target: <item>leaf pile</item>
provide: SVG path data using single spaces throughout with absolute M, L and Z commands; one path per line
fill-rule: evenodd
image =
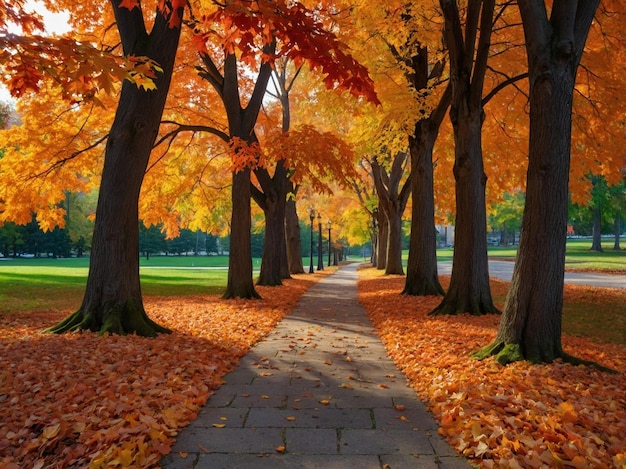
M 503 367 L 492 359 L 477 361 L 467 355 L 489 343 L 495 338 L 500 316 L 427 316 L 442 299 L 437 297 L 412 297 L 400 294 L 404 285 L 405 277 L 385 276 L 375 269 L 365 269 L 360 272 L 359 300 L 365 306 L 391 357 L 405 374 L 421 399 L 425 400 L 441 426 L 440 432 L 463 455 L 482 467 L 535 468 L 545 467 L 566 468 L 623 468 L 626 463 L 626 349 L 618 345 L 594 343 L 586 339 L 564 336 L 563 345 L 567 352 L 585 359 L 597 361 L 618 371 L 616 375 L 602 373 L 593 368 L 566 364 L 561 362 L 540 366 L 519 362 Z M 508 287 L 508 283 L 492 280 L 493 295 L 503 295 Z M 569 291 L 582 288 L 566 286 L 566 298 Z
M 68 312 L 49 312 L 10 314 L 0 316 L 0 466 L 6 469 L 70 467 L 152 467 L 164 455 L 168 453 L 178 431 L 196 417 L 198 411 L 221 382 L 221 377 L 236 366 L 240 357 L 292 310 L 297 300 L 310 284 L 322 276 L 297 276 L 280 287 L 257 287 L 264 300 L 222 300 L 214 296 L 199 296 L 170 298 L 150 297 L 144 300 L 146 309 L 156 322 L 172 329 L 173 333 L 152 339 L 134 336 L 102 336 L 89 332 L 61 335 L 44 334 L 39 331 L 65 317 Z

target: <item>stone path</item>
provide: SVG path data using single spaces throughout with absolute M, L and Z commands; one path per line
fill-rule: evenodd
M 361 469 L 460 468 L 472 467 L 437 434 L 437 423 L 405 382 L 405 378 L 388 357 L 364 310 L 357 301 L 355 264 L 344 267 L 316 284 L 303 296 L 290 316 L 284 319 L 270 335 L 251 350 L 235 371 L 225 376 L 225 382 L 209 400 L 196 419 L 179 434 L 171 453 L 160 464 L 167 469 L 198 468 L 202 469 L 313 468 L 328 469 L 357 467 Z M 185 459 L 178 453 L 186 453 Z

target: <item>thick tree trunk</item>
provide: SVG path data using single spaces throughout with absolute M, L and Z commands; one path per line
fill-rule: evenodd
M 592 239 L 591 251 L 601 252 L 603 251 L 602 247 L 601 230 L 602 215 L 601 208 L 596 205 L 593 209 L 593 216 Z
M 251 299 L 261 297 L 254 288 L 251 246 L 251 212 L 250 169 L 247 168 L 232 174 L 232 200 L 231 233 L 227 287 L 223 295 L 224 299 L 241 298 Z
M 304 269 L 302 257 L 302 250 L 299 220 L 297 215 L 296 204 L 294 199 L 289 198 L 286 202 L 285 227 L 286 235 L 286 251 L 288 262 L 289 274 L 297 274 L 304 273 Z
M 232 195 L 231 239 L 227 285 L 223 298 L 227 299 L 238 298 L 257 299 L 261 297 L 254 288 L 251 247 L 251 169 L 247 167 L 233 173 Z M 229 124 L 229 135 L 231 139 L 239 138 L 252 149 L 252 144 L 258 144 L 254 130 L 255 125 L 271 72 L 272 66 L 268 61 L 261 64 L 253 92 L 246 107 L 242 108 L 241 100 L 239 94 L 238 67 L 237 58 L 234 53 L 227 53 L 224 60 L 222 80 L 217 79 L 217 89 L 221 93 Z M 270 55 L 274 52 L 275 43 L 264 47 L 264 52 Z
M 153 144 L 156 138 L 170 83 L 181 28 L 170 26 L 167 18 L 158 13 L 150 36 L 145 32 L 141 10 L 119 7 L 118 2 L 112 2 L 125 53 L 151 57 L 163 68 L 156 81 L 156 90 L 146 91 L 129 82 L 123 84 L 120 99 L 108 140 L 96 214 L 89 271 L 85 294 L 80 309 L 60 323 L 50 328 L 50 332 L 59 333 L 81 329 L 120 334 L 135 333 L 142 336 L 154 336 L 158 333 L 169 331 L 148 318 L 143 306 L 139 276 L 139 234 L 138 203 L 141 186 Z
M 442 302 L 431 314 L 458 314 L 466 312 L 477 315 L 499 312 L 492 303 L 489 279 L 487 251 L 485 189 L 487 179 L 483 167 L 481 134 L 484 115 L 482 103 L 483 84 L 486 72 L 495 0 L 484 0 L 480 2 L 469 2 L 464 34 L 462 30 L 457 3 L 452 0 L 440 0 L 445 20 L 444 34 L 449 47 L 450 63 L 451 108 L 450 117 L 453 125 L 455 144 L 455 156 L 454 171 L 456 194 L 455 242 L 450 286 Z
M 407 275 L 403 294 L 419 296 L 434 295 L 443 295 L 444 291 L 438 279 L 436 252 L 436 231 L 434 221 L 434 182 L 432 156 L 432 151 L 437 133 L 438 123 L 435 129 L 431 129 L 431 122 L 429 118 L 417 123 L 414 136 L 409 138 L 409 143 L 411 162 L 411 184 L 412 198 L 411 231 L 407 269 Z
M 559 357 L 574 363 L 593 364 L 572 357 L 563 352 L 561 342 L 561 327 L 568 205 L 568 183 L 570 159 L 572 99 L 575 75 L 585 41 L 598 1 L 562 3 L 548 21 L 542 2 L 519 0 L 525 32 L 529 61 L 530 99 L 530 132 L 526 200 L 522 223 L 520 243 L 511 283 L 497 335 L 493 343 L 473 355 L 479 359 L 492 355 L 502 364 L 524 359 L 534 363 L 548 363 Z
M 620 244 L 621 226 L 621 218 L 619 214 L 617 214 L 615 218 L 614 227 L 614 245 L 613 249 L 617 251 L 621 250 Z
M 394 206 L 392 212 L 389 216 L 388 225 L 387 258 L 385 269 L 385 274 L 389 275 L 393 274 L 404 275 L 404 272 L 402 262 L 402 222 L 403 208 L 401 211 L 398 207 Z
M 499 362 L 506 363 L 523 358 L 533 362 L 550 362 L 562 355 L 561 342 L 561 323 L 567 218 L 568 183 L 570 143 L 572 84 L 573 77 L 553 66 L 540 77 L 531 74 L 531 129 L 526 201 L 522 224 L 520 244 L 511 285 L 505 306 L 494 348 L 490 353 L 497 353 Z
M 493 304 L 489 282 L 486 223 L 485 188 L 487 179 L 483 168 L 481 138 L 482 110 L 465 113 L 463 109 L 454 108 L 452 117 L 455 136 L 455 159 L 454 170 L 456 194 L 456 208 L 455 237 L 452 274 L 449 288 L 442 302 L 431 314 L 460 314 L 466 312 L 475 315 L 479 315 L 499 312 Z
M 277 163 L 273 177 L 271 177 L 265 168 L 260 168 L 254 171 L 262 187 L 263 192 L 253 187 L 253 197 L 265 213 L 265 233 L 260 274 L 257 285 L 274 286 L 282 285 L 282 278 L 289 278 L 287 262 L 285 231 L 285 214 L 288 182 L 287 177 L 287 172 L 282 161 Z

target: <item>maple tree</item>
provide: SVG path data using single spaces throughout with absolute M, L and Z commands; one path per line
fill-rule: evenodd
M 519 1 L 526 41 L 530 87 L 530 131 L 526 202 L 522 222 L 522 232 L 511 285 L 496 338 L 492 343 L 474 354 L 481 359 L 494 354 L 499 362 L 504 364 L 523 359 L 539 363 L 551 362 L 557 358 L 575 362 L 580 362 L 563 351 L 561 343 L 561 324 L 567 216 L 568 182 L 571 146 L 572 101 L 576 74 L 590 27 L 600 1 L 578 2 L 555 1 L 549 14 L 543 1 L 535 0 Z
M 198 22 L 194 27 L 200 44 L 203 67 L 202 73 L 221 96 L 228 117 L 229 137 L 235 146 L 232 192 L 231 251 L 229 258 L 229 278 L 225 297 L 257 297 L 252 280 L 252 267 L 249 247 L 250 223 L 251 171 L 256 170 L 257 180 L 263 190 L 274 191 L 273 182 L 261 161 L 260 144 L 254 128 L 276 57 L 286 57 L 298 64 L 308 61 L 310 67 L 324 74 L 324 81 L 327 87 L 337 86 L 376 101 L 367 71 L 345 52 L 345 47 L 304 5 L 259 1 L 255 2 L 234 2 L 204 19 L 207 27 Z M 281 209 L 277 211 L 275 217 L 265 217 L 270 223 L 268 233 L 283 238 L 285 180 L 286 168 L 280 162 L 274 175 L 282 196 L 266 197 L 255 190 L 255 198 L 264 205 L 271 200 L 280 200 Z M 245 107 L 241 103 L 240 90 L 238 84 L 238 62 L 251 66 L 257 63 L 258 71 L 253 90 Z M 222 75 L 206 44 L 216 32 L 211 26 L 214 21 L 222 22 L 225 36 L 220 38 L 224 57 Z M 281 264 L 280 256 L 264 256 L 270 284 L 280 283 L 280 270 L 269 266 L 276 258 L 278 268 Z M 241 56 L 234 54 L 237 49 Z
M 465 312 L 480 314 L 497 312 L 490 294 L 487 254 L 485 188 L 487 179 L 484 170 L 482 154 L 483 88 L 489 53 L 489 46 L 494 17 L 495 0 L 469 2 L 466 14 L 465 28 L 463 32 L 457 1 L 442 0 L 440 3 L 445 21 L 444 33 L 450 57 L 451 104 L 450 117 L 454 129 L 455 151 L 454 170 L 456 198 L 455 242 L 451 285 L 439 306 L 433 310 L 433 314 L 454 314 Z
M 154 79 L 154 89 L 144 89 L 129 82 L 123 83 L 115 118 L 108 137 L 91 248 L 91 259 L 85 294 L 80 308 L 58 324 L 49 328 L 49 332 L 60 333 L 80 329 L 123 334 L 128 333 L 150 336 L 169 331 L 148 318 L 143 305 L 139 277 L 139 246 L 138 201 L 143 178 L 158 130 L 170 83 L 180 34 L 181 4 L 166 2 L 155 13 L 154 23 L 149 33 L 146 28 L 143 11 L 139 4 L 111 1 L 124 53 L 145 56 L 158 63 L 161 71 Z
M 377 111 L 378 117 L 365 116 L 357 119 L 363 123 L 356 125 L 353 139 L 363 155 L 374 154 L 382 148 L 391 153 L 409 153 L 411 158 L 410 185 L 412 196 L 411 236 L 407 272 L 407 293 L 443 293 L 438 283 L 435 250 L 434 208 L 432 151 L 439 127 L 449 103 L 449 93 L 441 93 L 447 80 L 446 61 L 441 49 L 441 22 L 437 2 L 422 2 L 418 4 L 402 2 L 388 2 L 375 9 L 368 4 L 361 4 L 354 14 L 358 19 L 353 41 L 354 47 L 360 47 L 375 80 L 384 107 Z M 387 222 L 384 209 L 380 205 L 375 211 L 363 204 L 371 213 L 376 225 L 373 231 L 373 262 L 379 268 L 386 268 L 387 235 Z

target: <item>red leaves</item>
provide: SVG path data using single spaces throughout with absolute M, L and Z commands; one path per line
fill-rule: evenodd
M 338 37 L 319 21 L 321 12 L 313 12 L 300 3 L 290 3 L 283 0 L 257 0 L 253 2 L 234 0 L 219 8 L 215 13 L 206 16 L 196 25 L 196 34 L 201 38 L 196 41 L 202 53 L 206 51 L 205 40 L 211 35 L 219 35 L 218 41 L 228 55 L 239 51 L 238 56 L 243 63 L 252 64 L 260 57 L 265 61 L 272 61 L 276 57 L 289 57 L 297 65 L 308 61 L 310 68 L 322 73 L 326 87 L 346 90 L 356 96 L 361 96 L 375 104 L 380 104 L 374 90 L 374 85 L 366 68 L 355 60 Z M 261 54 L 263 47 L 275 41 L 279 44 L 275 57 Z M 220 32 L 216 31 L 215 24 L 221 24 Z
M 41 329 L 63 318 L 69 312 L 4 315 L 0 318 L 0 354 L 3 358 L 3 366 L 0 370 L 0 467 L 7 467 L 154 467 L 162 456 L 168 453 L 176 433 L 194 418 L 200 407 L 220 384 L 220 377 L 234 367 L 241 356 L 288 312 L 312 280 L 301 278 L 286 281 L 284 287 L 274 287 L 266 294 L 258 287 L 266 300 L 243 300 L 223 301 L 215 297 L 147 298 L 145 304 L 154 320 L 174 330 L 173 334 L 150 339 L 133 336 L 100 336 L 90 333 L 55 335 L 40 334 Z
M 429 407 L 441 425 L 440 433 L 461 453 L 483 467 L 621 467 L 625 462 L 626 415 L 623 392 L 626 387 L 626 350 L 618 345 L 592 343 L 588 340 L 564 336 L 563 341 L 565 346 L 576 351 L 576 356 L 599 361 L 621 372 L 617 376 L 601 373 L 590 367 L 578 367 L 559 362 L 541 367 L 521 362 L 502 367 L 493 360 L 477 361 L 468 357 L 470 353 L 487 344 L 495 337 L 499 320 L 498 316 L 426 316 L 441 300 L 435 297 L 411 297 L 400 294 L 405 278 L 393 277 L 380 278 L 380 272 L 373 270 L 363 271 L 359 287 L 359 299 L 366 308 L 390 355 L 407 376 L 418 395 L 429 403 Z M 508 287 L 504 282 L 492 281 L 492 292 L 502 295 Z

